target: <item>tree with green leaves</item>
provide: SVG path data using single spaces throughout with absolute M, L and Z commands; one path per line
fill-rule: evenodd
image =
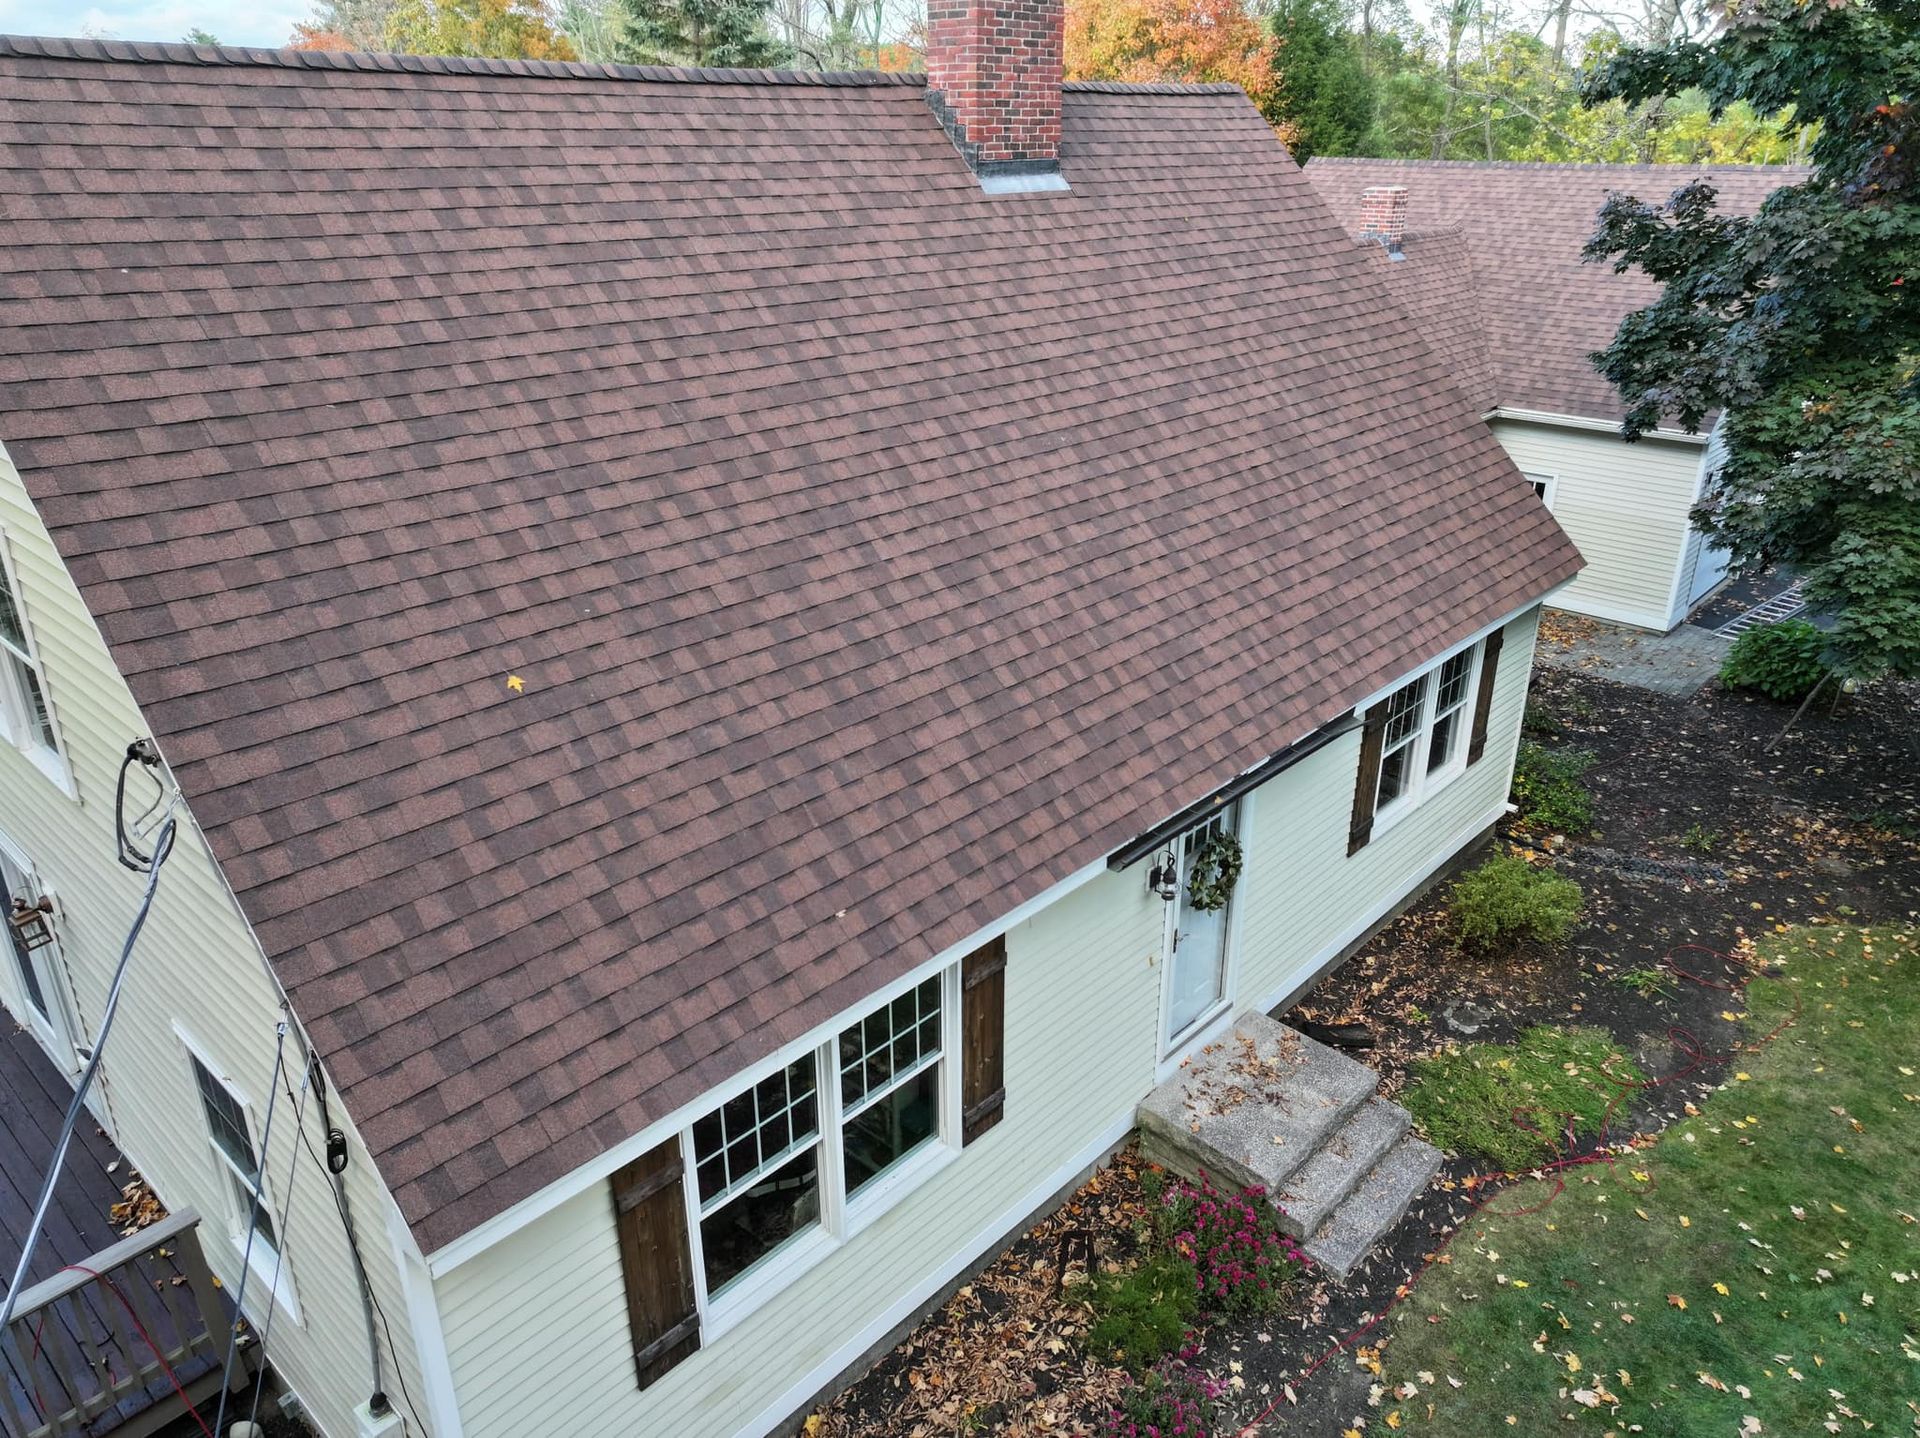
M 1359 154 L 1373 126 L 1376 98 L 1374 77 L 1369 73 L 1360 35 L 1351 30 L 1341 0 L 1280 0 L 1268 17 L 1282 45 L 1276 111 L 1295 126 L 1294 157 L 1302 163 L 1315 154 Z
M 772 34 L 768 20 L 773 0 L 619 0 L 624 12 L 623 58 L 635 63 L 724 67 L 780 67 L 792 63 L 792 51 Z
M 1694 183 L 1657 202 L 1616 195 L 1604 207 L 1587 257 L 1645 273 L 1663 286 L 1659 300 L 1627 318 L 1597 362 L 1629 406 L 1622 432 L 1631 440 L 1669 419 L 1695 430 L 1719 410 L 1725 459 L 1714 492 L 1694 517 L 1747 571 L 1776 560 L 1798 568 L 1812 602 L 1836 616 L 1828 658 L 1847 677 L 1920 676 L 1920 303 L 1920 112 L 1913 93 L 1920 70 L 1920 7 L 1911 0 L 1745 0 L 1711 39 L 1622 52 L 1588 76 L 1587 99 L 1636 102 L 1698 88 L 1717 117 L 1744 100 L 1759 115 L 1791 109 L 1798 122 L 1815 122 L 1810 179 L 1775 191 L 1751 218 L 1723 214 L 1708 183 Z

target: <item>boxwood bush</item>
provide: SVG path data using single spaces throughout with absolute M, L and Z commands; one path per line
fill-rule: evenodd
M 1537 867 L 1517 855 L 1505 855 L 1488 860 L 1456 881 L 1449 892 L 1448 922 L 1456 944 L 1462 949 L 1485 953 L 1508 949 L 1525 938 L 1554 943 L 1566 937 L 1582 910 L 1583 896 L 1578 884 L 1548 868 Z

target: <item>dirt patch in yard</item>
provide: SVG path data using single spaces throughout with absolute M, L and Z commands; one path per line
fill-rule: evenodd
M 1720 1080 L 1742 1034 L 1744 941 L 1782 927 L 1830 919 L 1885 923 L 1920 912 L 1920 688 L 1887 686 L 1807 712 L 1772 750 L 1793 710 L 1717 687 L 1681 701 L 1567 669 L 1537 672 L 1528 733 L 1544 745 L 1591 750 L 1592 831 L 1558 836 L 1505 825 L 1497 842 L 1549 856 L 1586 891 L 1586 913 L 1568 942 L 1491 961 L 1454 954 L 1444 933 L 1444 891 L 1417 905 L 1306 997 L 1298 1016 L 1367 1025 L 1378 1045 L 1366 1058 L 1397 1092 L 1413 1060 L 1452 1041 L 1507 1040 L 1534 1023 L 1574 1024 L 1608 1030 L 1661 1085 L 1634 1095 L 1616 1117 L 1610 1138 L 1619 1143 L 1659 1131 Z M 964 1433 L 1092 1433 L 1122 1379 L 1080 1354 L 1082 1315 L 1057 1297 L 1057 1253 L 1063 1228 L 1091 1229 L 1100 1261 L 1126 1261 L 1139 1198 L 1128 1155 L 1058 1215 L 1022 1240 L 822 1416 L 821 1434 L 887 1438 Z M 1386 1313 L 1484 1194 L 1476 1164 L 1452 1159 L 1402 1223 L 1349 1281 L 1312 1283 L 1293 1314 L 1210 1330 L 1199 1361 L 1218 1377 L 1238 1379 L 1220 1435 L 1258 1419 L 1257 1433 L 1334 1438 L 1367 1414 L 1377 1371 L 1371 1330 L 1335 1354 L 1332 1347 Z M 1637 970 L 1663 976 L 1652 993 L 1620 981 Z

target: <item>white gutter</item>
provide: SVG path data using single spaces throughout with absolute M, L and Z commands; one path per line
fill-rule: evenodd
M 1619 438 L 1621 426 L 1619 421 L 1500 406 L 1483 413 L 1482 419 L 1489 422 L 1497 420 L 1532 423 L 1606 433 Z M 1675 429 L 1661 428 L 1644 432 L 1641 437 L 1702 446 L 1708 443 L 1709 436 Z

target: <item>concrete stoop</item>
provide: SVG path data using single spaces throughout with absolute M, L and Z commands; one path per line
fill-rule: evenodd
M 1240 1017 L 1227 1037 L 1211 1045 L 1143 1101 L 1137 1113 L 1142 1156 L 1192 1180 L 1204 1172 L 1218 1185 L 1263 1188 L 1279 1213 L 1281 1227 L 1302 1241 L 1307 1257 L 1344 1279 L 1377 1241 L 1397 1223 L 1440 1166 L 1442 1154 L 1412 1134 L 1406 1111 L 1376 1095 L 1378 1079 L 1370 1068 L 1255 1011 Z

